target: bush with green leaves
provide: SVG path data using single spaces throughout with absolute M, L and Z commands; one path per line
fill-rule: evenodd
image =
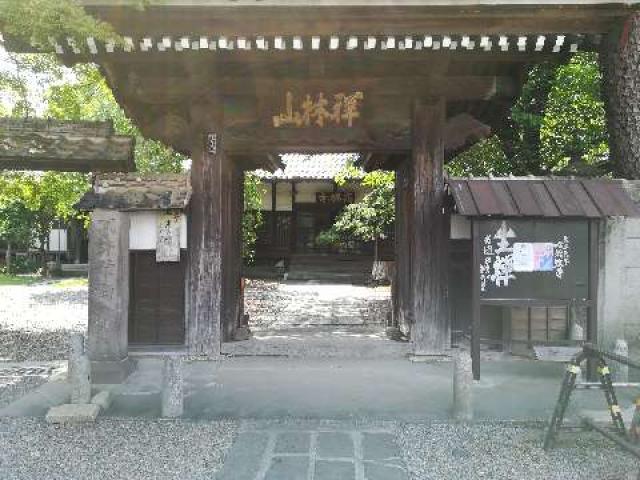
M 244 180 L 244 211 L 242 221 L 242 254 L 243 258 L 246 263 L 252 263 L 255 258 L 255 247 L 258 231 L 263 222 L 262 205 L 262 197 L 264 193 L 264 189 L 258 175 L 252 172 L 246 172 Z
M 356 182 L 369 190 L 360 201 L 346 205 L 329 230 L 320 233 L 316 240 L 320 245 L 333 246 L 347 245 L 351 241 L 355 240 L 374 243 L 374 260 L 378 261 L 378 245 L 380 241 L 385 239 L 389 229 L 393 224 L 395 217 L 395 173 L 390 171 L 378 170 L 366 173 L 352 164 L 348 164 L 334 179 L 339 186 L 344 186 L 348 183 Z

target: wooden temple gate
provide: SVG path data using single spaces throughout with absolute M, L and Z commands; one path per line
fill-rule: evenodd
M 277 154 L 288 152 L 360 152 L 369 168 L 386 168 L 398 171 L 397 278 L 394 288 L 396 319 L 410 329 L 417 354 L 442 355 L 449 346 L 450 332 L 447 298 L 448 219 L 443 168 L 446 160 L 493 127 L 503 123 L 532 63 L 555 59 L 560 61 L 572 52 L 608 47 L 611 91 L 627 92 L 615 100 L 615 112 L 622 112 L 623 142 L 637 142 L 637 126 L 624 117 L 637 103 L 638 94 L 629 95 L 628 61 L 636 57 L 619 49 L 619 43 L 606 41 L 608 34 L 617 40 L 621 32 L 637 49 L 637 27 L 622 29 L 634 11 L 626 2 L 553 3 L 530 5 L 506 1 L 476 2 L 430 1 L 358 2 L 322 2 L 316 6 L 294 1 L 163 1 L 140 10 L 121 2 L 85 0 L 88 11 L 111 23 L 124 37 L 124 43 L 97 44 L 94 39 L 55 39 L 54 48 L 69 64 L 90 61 L 99 63 L 120 103 L 148 137 L 159 139 L 192 158 L 192 194 L 189 213 L 186 343 L 193 354 L 219 355 L 221 341 L 229 337 L 238 324 L 240 264 L 240 215 L 242 203 L 242 171 L 277 164 Z M 101 359 L 121 361 L 124 354 L 120 345 Z M 633 148 L 620 149 L 638 155 Z

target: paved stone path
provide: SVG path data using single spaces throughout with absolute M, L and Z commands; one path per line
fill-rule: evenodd
M 245 312 L 250 316 L 250 326 L 253 331 L 285 329 L 293 327 L 305 327 L 323 325 L 386 325 L 391 311 L 391 292 L 389 287 L 371 287 L 346 284 L 321 284 L 310 282 L 286 282 L 249 280 L 245 286 Z
M 283 428 L 242 428 L 227 457 L 222 470 L 215 480 L 408 480 L 407 470 L 391 431 L 387 429 L 338 427 L 318 428 Z

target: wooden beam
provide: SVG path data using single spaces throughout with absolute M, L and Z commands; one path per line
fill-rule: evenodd
M 413 237 L 412 242 L 412 282 L 413 312 L 415 320 L 411 334 L 415 354 L 421 355 L 443 355 L 450 346 L 449 335 L 449 313 L 447 297 L 446 271 L 448 267 L 448 233 L 446 229 L 446 196 L 444 180 L 444 130 L 446 118 L 446 104 L 443 97 L 429 103 L 422 100 L 416 100 L 414 106 L 412 132 Z
M 254 157 L 268 152 L 279 153 L 337 153 L 351 151 L 406 152 L 410 150 L 410 136 L 407 127 L 390 125 L 386 130 L 382 127 L 374 129 L 365 127 L 343 128 L 298 128 L 280 129 L 265 127 L 248 127 L 228 128 L 225 132 L 227 150 L 236 154 L 241 154 Z
M 424 32 L 447 35 L 454 33 L 479 34 L 512 34 L 519 35 L 542 32 L 584 33 L 608 31 L 612 23 L 624 16 L 631 10 L 631 6 L 619 4 L 593 5 L 594 4 L 567 5 L 546 3 L 535 5 L 484 5 L 375 5 L 321 5 L 317 6 L 273 4 L 229 5 L 151 6 L 139 11 L 132 7 L 124 8 L 120 5 L 93 7 L 88 10 L 111 24 L 122 34 L 133 37 L 144 36 L 160 37 L 164 35 L 182 37 L 187 31 L 192 36 L 209 35 L 212 31 L 219 35 L 251 36 L 256 34 L 277 36 L 312 35 L 334 35 L 338 32 L 346 32 L 350 35 L 411 35 Z
M 485 76 L 479 75 L 424 77 L 375 77 L 358 75 L 350 77 L 336 78 L 312 78 L 298 79 L 284 78 L 218 77 L 203 77 L 195 82 L 186 76 L 156 75 L 146 76 L 141 73 L 128 73 L 128 79 L 119 79 L 114 82 L 128 96 L 136 98 L 139 102 L 151 104 L 176 104 L 186 99 L 203 95 L 214 89 L 222 95 L 240 97 L 246 97 L 246 103 L 259 96 L 263 100 L 288 91 L 306 93 L 350 91 L 362 91 L 369 95 L 400 96 L 408 98 L 418 95 L 440 96 L 450 100 L 474 100 L 489 99 L 496 96 L 513 97 L 518 93 L 518 86 L 514 80 L 507 76 Z M 238 98 L 232 98 L 228 102 L 237 102 Z
M 198 65 L 199 72 L 206 72 L 215 69 L 229 76 L 244 77 L 250 74 L 257 76 L 308 77 L 336 77 L 355 76 L 362 72 L 375 77 L 394 76 L 433 76 L 441 64 L 450 63 L 455 71 L 457 65 L 478 65 L 488 75 L 497 75 L 487 65 L 529 64 L 545 61 L 562 60 L 563 55 L 553 54 L 550 39 L 541 51 L 532 50 L 525 52 L 476 49 L 472 51 L 466 50 L 439 50 L 383 51 L 351 50 L 336 51 L 290 50 L 273 52 L 251 51 L 222 51 L 160 52 L 155 51 L 126 53 L 117 51 L 111 54 L 100 54 L 93 56 L 64 56 L 68 63 L 97 62 L 123 69 L 128 73 L 138 67 L 147 76 L 175 76 L 183 72 L 186 62 Z

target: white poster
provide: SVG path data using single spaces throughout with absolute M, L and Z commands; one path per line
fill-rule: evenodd
M 554 259 L 554 247 L 553 243 L 519 243 L 515 242 L 513 246 L 513 271 L 520 272 L 553 271 L 555 262 Z
M 169 214 L 162 214 L 158 216 L 157 233 L 156 258 L 156 262 L 180 262 L 180 254 L 181 220 L 179 214 L 167 213 Z

